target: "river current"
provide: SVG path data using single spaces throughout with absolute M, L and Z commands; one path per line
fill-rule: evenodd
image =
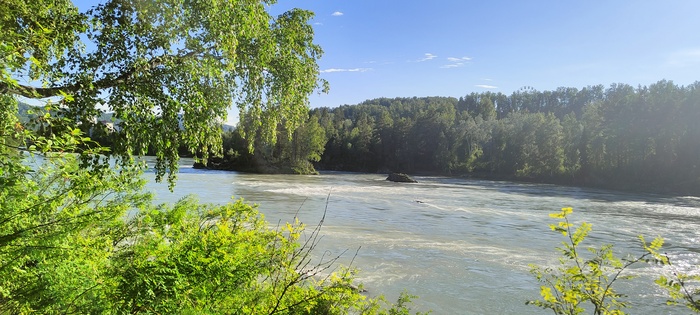
M 665 240 L 664 251 L 668 253 L 677 269 L 696 272 L 700 263 L 700 198 L 627 193 L 574 187 L 438 177 L 416 177 L 419 183 L 412 184 L 388 182 L 383 174 L 325 173 L 315 176 L 265 175 L 191 169 L 191 160 L 183 159 L 175 192 L 169 192 L 166 183 L 153 183 L 153 174 L 145 174 L 150 180 L 147 188 L 153 191 L 158 202 L 173 202 L 189 194 L 197 195 L 202 202 L 224 203 L 238 197 L 257 205 L 271 225 L 294 220 L 295 215 L 312 230 L 326 213 L 321 233 L 322 238 L 315 252 L 317 257 L 339 254 L 347 250 L 339 262 L 345 265 L 351 263 L 360 270 L 356 280 L 363 283 L 368 295 L 384 294 L 392 301 L 404 290 L 420 297 L 415 300 L 415 310 L 432 310 L 434 314 L 543 314 L 549 312 L 524 303 L 539 296 L 539 284 L 531 274 L 529 264 L 557 267 L 559 255 L 555 248 L 564 240 L 560 234 L 551 231 L 547 225 L 557 222 L 547 215 L 566 207 L 573 207 L 572 222 L 577 224 L 584 221 L 592 224 L 593 230 L 583 246 L 597 246 L 614 243 L 617 256 L 642 253 L 637 236 L 641 234 L 649 240 L 661 235 Z M 688 314 L 684 308 L 664 306 L 666 295 L 653 284 L 654 276 L 672 269 L 639 264 L 628 273 L 642 276 L 618 287 L 634 304 L 627 311 L 632 314 Z

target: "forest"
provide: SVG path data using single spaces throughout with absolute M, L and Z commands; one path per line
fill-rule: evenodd
M 416 97 L 371 99 L 359 104 L 312 109 L 306 122 L 291 135 L 280 125 L 275 143 L 257 140 L 246 142 L 235 131 L 224 134 L 225 162 L 219 167 L 232 169 L 262 171 L 314 172 L 312 169 L 365 172 L 404 172 L 414 174 L 465 176 L 494 179 L 509 179 L 677 194 L 700 194 L 700 126 L 700 81 L 684 87 L 663 79 L 651 85 L 634 87 L 628 84 L 598 85 L 581 88 L 561 88 L 551 91 L 538 91 L 530 87 L 523 88 L 509 95 L 491 92 L 471 93 L 459 98 L 447 97 Z M 250 154 L 246 147 L 253 145 L 254 153 Z

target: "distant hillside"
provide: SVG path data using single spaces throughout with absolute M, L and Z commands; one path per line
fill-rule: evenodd
M 39 106 L 35 106 L 27 104 L 22 102 L 18 102 L 18 116 L 21 122 L 27 122 L 31 118 L 32 114 L 29 113 L 32 111 L 36 111 L 42 108 Z M 102 113 L 96 120 L 105 123 L 112 122 L 113 117 L 114 113 L 111 112 L 107 113 Z M 224 123 L 222 126 L 223 131 L 231 131 L 235 130 L 236 126 L 229 125 Z M 121 120 L 117 119 L 114 122 L 117 126 Z
M 37 108 L 38 107 L 34 106 L 21 102 L 19 102 L 18 105 L 18 116 L 21 122 L 25 122 L 29 120 L 30 116 L 29 112 L 33 109 Z
M 225 124 L 222 125 L 222 130 L 225 132 L 231 132 L 236 130 L 236 126 Z

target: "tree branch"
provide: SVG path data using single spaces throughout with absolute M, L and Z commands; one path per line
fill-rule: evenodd
M 154 57 L 149 60 L 145 67 L 137 67 L 133 65 L 115 77 L 111 77 L 107 76 L 101 79 L 92 82 L 92 89 L 100 90 L 128 83 L 129 81 L 137 71 L 149 71 L 154 68 L 163 65 L 166 60 L 172 60 L 177 62 L 181 62 L 192 57 L 210 57 L 219 58 L 213 55 L 205 54 L 200 51 L 192 51 L 185 54 L 179 55 L 166 55 Z M 28 98 L 45 98 L 59 96 L 63 93 L 72 94 L 77 92 L 85 88 L 85 83 L 81 82 L 61 86 L 51 87 L 36 87 L 28 85 L 16 84 L 12 84 L 5 82 L 0 82 L 0 94 L 10 94 L 19 95 Z

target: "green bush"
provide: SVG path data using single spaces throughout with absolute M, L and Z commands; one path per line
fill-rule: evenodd
M 561 254 L 558 268 L 541 267 L 531 264 L 531 272 L 541 284 L 540 291 L 541 299 L 526 302 L 532 305 L 551 310 L 554 314 L 583 314 L 588 310 L 595 314 L 625 314 L 623 310 L 631 304 L 623 299 L 627 296 L 616 290 L 615 282 L 633 279 L 625 271 L 633 265 L 644 263 L 669 266 L 671 262 L 666 255 L 659 253 L 664 241 L 659 236 L 649 243 L 640 234 L 639 238 L 644 252 L 636 256 L 630 255 L 621 259 L 613 254 L 613 245 L 604 245 L 599 248 L 589 247 L 582 251 L 582 244 L 591 230 L 591 224 L 584 222 L 577 227 L 568 221 L 568 216 L 573 212 L 573 208 L 564 208 L 558 213 L 549 214 L 560 221 L 549 226 L 553 231 L 561 233 L 565 238 L 558 250 Z M 662 276 L 655 282 L 670 293 L 669 304 L 678 304 L 681 300 L 691 311 L 700 312 L 697 297 L 700 291 L 695 284 L 700 280 L 699 276 L 692 276 L 679 272 L 674 272 L 672 277 Z

